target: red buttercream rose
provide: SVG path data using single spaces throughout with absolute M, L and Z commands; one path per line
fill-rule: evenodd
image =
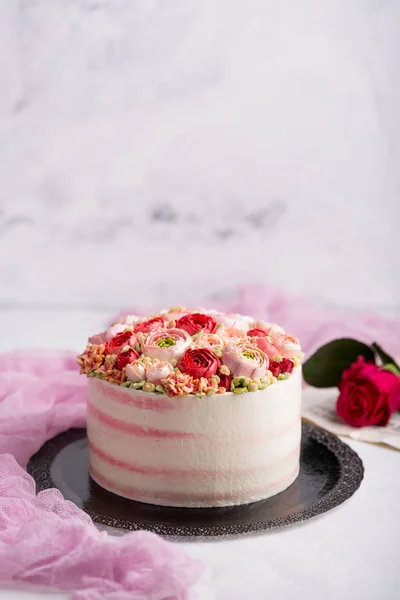
M 181 372 L 189 375 L 195 378 L 199 378 L 203 377 L 209 379 L 211 376 L 216 374 L 221 365 L 221 362 L 210 350 L 203 348 L 197 349 L 187 349 L 179 361 L 177 366 Z
M 217 329 L 218 325 L 210 316 L 200 313 L 195 313 L 193 314 L 189 314 L 182 317 L 176 321 L 176 327 L 184 330 L 191 335 L 193 335 L 202 330 L 207 333 L 215 333 Z
M 142 332 L 143 333 L 148 333 L 157 329 L 165 326 L 166 320 L 161 317 L 155 317 L 155 318 L 139 323 L 135 326 L 134 331 L 136 333 Z
M 362 356 L 356 362 L 343 372 L 339 386 L 340 393 L 337 403 L 337 414 L 344 421 L 354 427 L 377 425 L 383 426 L 387 424 L 392 413 L 400 409 L 400 377 L 371 363 L 366 363 Z
M 116 365 L 118 369 L 122 370 L 122 368 L 131 363 L 136 359 L 139 357 L 139 353 L 135 350 L 132 348 L 127 349 L 129 350 L 122 351 L 117 354 L 116 361 Z
M 219 387 L 223 387 L 229 392 L 231 387 L 231 383 L 233 378 L 231 375 L 219 374 L 220 381 L 219 383 Z
M 277 361 L 272 361 L 274 360 L 270 361 L 268 368 L 271 372 L 274 377 L 277 377 L 281 372 L 281 363 Z
M 128 330 L 119 333 L 109 340 L 105 345 L 105 354 L 117 354 L 124 346 L 128 344 L 130 339 L 132 336 L 132 330 Z
M 267 332 L 259 328 L 255 328 L 248 331 L 247 331 L 246 335 L 250 337 L 265 337 L 267 336 Z
M 294 367 L 294 363 L 292 360 L 285 358 L 284 357 L 280 363 L 280 372 L 283 373 L 292 373 Z

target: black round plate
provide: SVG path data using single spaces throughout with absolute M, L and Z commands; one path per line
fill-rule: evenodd
M 308 423 L 303 423 L 300 474 L 294 483 L 285 491 L 269 499 L 245 505 L 219 508 L 176 508 L 160 507 L 124 499 L 103 489 L 92 480 L 88 473 L 88 455 L 86 429 L 73 429 L 59 435 L 46 443 L 28 464 L 28 471 L 36 481 L 38 491 L 51 487 L 57 487 L 67 499 L 72 501 L 89 514 L 96 523 L 120 529 L 134 530 L 143 529 L 170 536 L 221 536 L 243 534 L 288 525 L 314 517 L 333 508 L 352 496 L 361 484 L 364 472 L 362 462 L 355 452 L 335 436 L 323 429 Z

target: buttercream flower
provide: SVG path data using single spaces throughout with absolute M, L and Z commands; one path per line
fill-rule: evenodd
M 100 368 L 104 362 L 105 358 L 105 349 L 104 345 L 97 345 L 89 343 L 86 348 L 84 352 L 77 357 L 77 362 L 80 368 L 80 373 L 88 374 Z
M 117 355 L 116 360 L 116 364 L 117 368 L 121 370 L 122 368 L 132 362 L 139 357 L 139 355 L 137 351 L 132 348 L 128 348 L 128 349 L 120 351 Z
M 195 334 L 202 330 L 207 333 L 215 333 L 217 329 L 217 323 L 209 316 L 202 313 L 192 313 L 194 314 L 189 314 L 182 317 L 176 321 L 176 327 L 184 330 L 191 335 Z
M 255 345 L 245 340 L 241 340 L 229 343 L 224 350 L 222 356 L 222 361 L 230 370 L 233 376 L 246 377 L 254 379 L 260 379 L 267 373 L 269 362 L 268 356 Z
M 223 338 L 225 342 L 227 342 L 234 339 L 241 339 L 245 337 L 246 335 L 245 331 L 243 330 L 232 327 L 228 328 L 221 328 L 219 331 L 219 335 Z
M 245 332 L 247 332 L 249 328 L 249 322 L 247 317 L 237 314 L 226 314 L 221 312 L 215 311 L 209 311 L 209 315 L 218 323 L 224 326 L 225 329 L 229 329 L 232 328 L 242 330 Z
M 160 384 L 162 379 L 166 378 L 169 374 L 173 372 L 173 366 L 168 362 L 164 361 L 160 361 L 154 363 L 146 369 L 146 380 L 151 382 L 156 385 Z
M 193 378 L 189 375 L 182 373 L 176 372 L 172 372 L 165 378 L 161 382 L 168 396 L 182 396 L 190 394 L 196 389 L 193 382 Z
M 247 331 L 247 336 L 250 337 L 265 337 L 267 336 L 267 332 L 265 330 L 258 328 L 254 328 L 252 329 Z
M 125 370 L 127 379 L 130 381 L 137 383 L 137 382 L 145 380 L 146 376 L 146 369 L 142 362 L 135 360 L 135 361 L 127 365 Z
M 221 348 L 225 345 L 220 335 L 216 334 L 206 333 L 201 333 L 197 338 L 195 342 L 195 346 L 199 348 L 207 348 L 211 350 L 214 349 Z
M 260 329 L 266 331 L 268 335 L 272 335 L 276 333 L 280 333 L 283 334 L 285 333 L 283 328 L 274 323 L 270 323 L 262 321 L 259 320 L 254 323 L 254 328 Z
M 281 363 L 277 361 L 273 360 L 271 361 L 270 361 L 268 369 L 274 377 L 278 377 L 278 376 L 281 372 Z
M 168 328 L 166 329 L 158 329 L 150 333 L 141 345 L 141 350 L 144 354 L 153 358 L 157 358 L 163 361 L 171 362 L 173 359 L 177 360 L 183 355 L 192 342 L 192 339 L 186 331 L 176 328 Z
M 128 326 L 117 323 L 108 328 L 105 333 L 105 337 L 106 341 L 109 341 L 119 333 L 124 332 L 127 327 Z
M 168 322 L 177 320 L 183 316 L 191 313 L 192 312 L 198 312 L 196 311 L 192 311 L 183 307 L 174 307 L 174 308 L 167 310 L 169 309 L 164 309 L 160 311 L 160 315 L 165 318 Z
M 190 375 L 195 378 L 204 378 L 209 379 L 211 376 L 216 374 L 221 364 L 220 360 L 207 348 L 197 348 L 193 349 L 187 349 L 179 361 L 177 366 L 181 372 Z
M 137 333 L 141 332 L 142 333 L 146 333 L 154 331 L 160 328 L 164 327 L 167 321 L 164 317 L 157 317 L 142 321 L 136 324 L 134 328 L 134 332 Z
M 128 330 L 116 334 L 113 338 L 106 342 L 105 346 L 105 350 L 106 354 L 117 354 L 124 346 L 128 345 L 129 341 L 132 336 L 132 331 Z
M 252 341 L 255 345 L 267 355 L 269 359 L 272 359 L 273 357 L 281 354 L 280 348 L 273 344 L 268 337 L 255 337 Z
M 96 334 L 88 338 L 88 342 L 92 344 L 99 345 L 104 344 L 106 341 L 106 331 L 105 331 L 98 334 Z
M 280 351 L 279 354 L 286 358 L 293 358 L 301 352 L 301 347 L 299 341 L 296 337 L 287 334 L 277 333 L 271 334 L 272 341 L 275 346 L 279 347 Z
M 140 320 L 141 322 L 141 317 L 140 317 L 136 315 L 127 315 L 118 320 L 116 324 L 120 324 L 125 325 L 125 327 L 129 326 L 130 327 L 134 327 Z
M 231 391 L 231 385 L 233 378 L 231 375 L 227 375 L 220 373 L 219 376 L 220 380 L 219 385 L 219 387 L 224 387 L 227 392 Z
M 281 373 L 292 373 L 292 372 L 294 368 L 294 362 L 291 360 L 287 358 L 283 358 L 280 364 L 281 369 Z

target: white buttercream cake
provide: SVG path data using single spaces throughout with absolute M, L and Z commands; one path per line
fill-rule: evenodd
M 301 428 L 301 349 L 298 340 L 276 325 L 241 316 L 202 309 L 175 308 L 149 317 L 125 316 L 106 331 L 91 337 L 85 350 L 77 359 L 82 372 L 89 377 L 87 420 L 90 475 L 97 484 L 114 494 L 149 504 L 185 507 L 210 507 L 244 504 L 268 498 L 288 488 L 295 480 L 299 471 Z

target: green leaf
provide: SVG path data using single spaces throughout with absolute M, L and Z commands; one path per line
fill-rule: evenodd
M 385 352 L 375 341 L 371 346 L 376 353 L 379 357 L 383 365 L 391 364 L 395 365 L 398 369 L 400 368 L 397 364 L 393 357 L 392 357 Z
M 338 387 L 341 378 L 342 372 L 357 360 L 359 356 L 363 356 L 367 361 L 375 363 L 375 356 L 373 350 L 367 345 L 354 339 L 348 338 L 344 338 L 334 340 L 318 349 L 303 365 L 303 376 L 306 382 L 310 385 L 317 388 Z

